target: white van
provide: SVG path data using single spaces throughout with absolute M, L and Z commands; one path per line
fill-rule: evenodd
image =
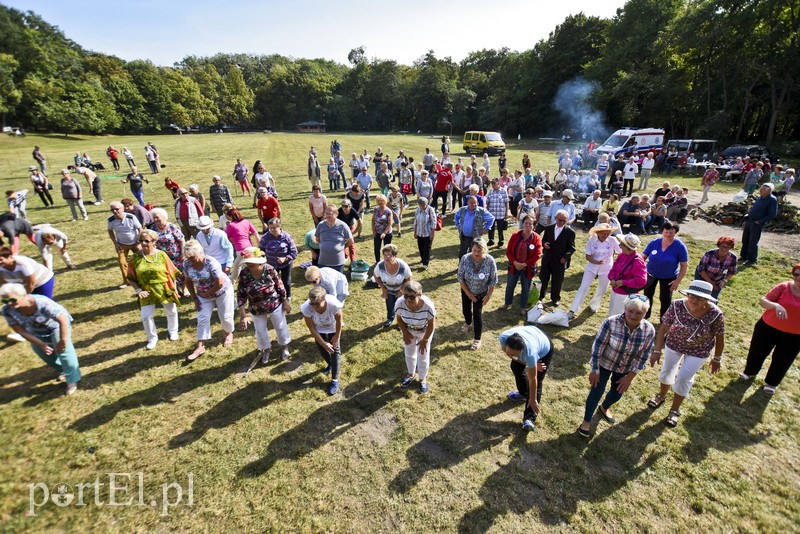
M 614 159 L 617 155 L 622 154 L 626 156 L 635 155 L 635 156 L 644 155 L 651 151 L 655 154 L 661 153 L 663 149 L 665 130 L 657 128 L 640 128 L 626 127 L 616 131 L 600 146 L 596 149 L 597 155 L 608 154 L 610 159 Z

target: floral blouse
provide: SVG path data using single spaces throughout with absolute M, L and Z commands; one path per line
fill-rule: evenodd
M 177 225 L 171 223 L 167 223 L 167 227 L 162 231 L 158 230 L 153 224 L 152 229 L 158 234 L 158 238 L 155 243 L 155 247 L 160 250 L 165 252 L 173 262 L 179 262 L 183 253 L 181 243 L 185 236 Z
M 710 303 L 710 309 L 700 318 L 694 317 L 685 306 L 686 299 L 681 299 L 672 302 L 662 319 L 662 323 L 670 326 L 667 336 L 666 346 L 675 351 L 690 356 L 704 358 L 709 357 L 718 335 L 724 335 L 725 331 L 723 312 L 716 306 Z
M 459 262 L 457 277 L 459 282 L 463 282 L 474 295 L 483 295 L 487 293 L 490 287 L 497 285 L 498 281 L 498 274 L 495 259 L 491 256 L 487 254 L 480 263 L 476 263 L 470 253 L 463 256 Z
M 253 276 L 248 268 L 243 268 L 239 277 L 239 284 L 237 290 L 237 306 L 246 306 L 248 300 L 250 305 L 248 311 L 253 315 L 263 315 L 272 313 L 279 307 L 286 298 L 286 292 L 280 276 L 272 266 L 265 264 L 262 276 L 257 281 Z
M 183 263 L 183 272 L 193 283 L 198 296 L 202 292 L 206 292 L 216 285 L 218 279 L 222 280 L 222 286 L 211 298 L 215 298 L 225 293 L 230 285 L 230 281 L 227 275 L 223 271 L 221 266 L 216 259 L 206 256 L 203 265 L 199 270 L 194 267 L 189 259 L 185 259 Z
M 33 294 L 31 297 L 35 299 L 36 309 L 32 315 L 27 315 L 16 309 L 13 309 L 8 306 L 4 306 L 2 312 L 6 319 L 8 325 L 12 327 L 18 325 L 30 333 L 38 337 L 49 337 L 60 331 L 60 326 L 57 319 L 61 314 L 66 314 L 68 319 L 68 323 L 72 323 L 72 318 L 63 306 L 44 296 Z

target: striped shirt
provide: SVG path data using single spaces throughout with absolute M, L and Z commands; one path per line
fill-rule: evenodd
M 624 374 L 634 370 L 639 371 L 643 370 L 653 348 L 655 337 L 655 329 L 649 321 L 642 320 L 638 327 L 632 330 L 627 326 L 624 314 L 620 314 L 605 319 L 601 326 L 592 346 L 590 364 L 592 373 L 599 373 L 600 367 L 610 371 Z
M 400 297 L 395 304 L 395 312 L 397 317 L 402 319 L 408 328 L 412 330 L 422 330 L 426 329 L 430 320 L 436 317 L 436 312 L 434 304 L 428 297 L 424 295 L 420 297 L 423 304 L 419 310 L 413 311 L 409 309 L 404 297 Z

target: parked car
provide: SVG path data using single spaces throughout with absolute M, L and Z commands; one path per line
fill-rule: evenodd
M 504 154 L 506 150 L 506 146 L 500 133 L 485 131 L 469 131 L 464 133 L 463 148 L 467 154 L 482 154 L 485 152 L 491 156 L 493 155 Z
M 696 160 L 700 162 L 705 161 L 716 161 L 718 156 L 722 151 L 720 144 L 717 140 L 705 139 L 673 139 L 668 141 L 667 146 L 676 146 L 679 157 L 686 156 L 692 152 L 695 156 Z
M 768 158 L 772 164 L 780 162 L 780 159 L 767 148 L 760 145 L 734 145 L 725 149 L 722 154 L 724 158 L 734 157 L 732 158 L 749 156 L 752 159 L 757 159 Z
M 643 156 L 652 151 L 656 154 L 661 153 L 665 133 L 663 129 L 655 128 L 646 128 L 624 127 L 614 132 L 603 144 L 596 148 L 596 154 L 599 156 L 604 154 L 608 154 L 610 159 L 614 159 L 617 155 L 622 154 L 626 156 Z

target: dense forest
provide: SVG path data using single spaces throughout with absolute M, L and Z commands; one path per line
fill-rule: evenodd
M 178 126 L 293 129 L 296 123 L 308 120 L 324 121 L 332 130 L 456 132 L 476 128 L 502 131 L 505 135 L 561 135 L 566 132 L 601 136 L 620 125 L 656 126 L 665 128 L 669 137 L 710 137 L 732 141 L 757 140 L 768 144 L 787 143 L 800 137 L 800 49 L 800 0 L 630 0 L 610 20 L 573 14 L 527 51 L 475 50 L 459 63 L 430 51 L 410 66 L 370 56 L 362 46 L 350 51 L 348 66 L 327 60 L 285 57 L 278 55 L 219 54 L 212 57 L 187 57 L 169 68 L 144 60 L 128 61 L 82 48 L 33 12 L 25 13 L 0 5 L 0 114 L 5 125 L 67 133 L 152 132 Z

